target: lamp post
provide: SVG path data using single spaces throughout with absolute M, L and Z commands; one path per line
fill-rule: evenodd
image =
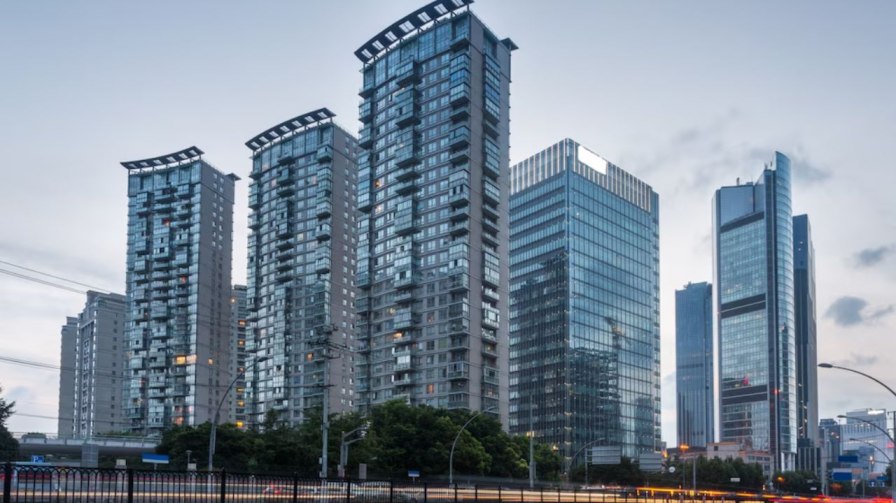
M 857 370 L 828 363 L 819 363 L 818 367 L 827 369 L 831 368 L 848 371 L 865 377 L 877 383 L 883 387 L 896 399 L 896 392 L 889 386 L 873 376 Z M 894 503 L 896 503 L 896 473 L 891 473 L 891 498 Z M 893 459 L 896 459 L 896 443 L 890 435 L 884 430 L 882 430 L 887 436 L 893 444 L 893 450 L 894 454 Z M 896 414 L 894 414 L 894 426 L 893 424 L 894 434 L 896 434 Z M 879 429 L 881 428 L 876 425 L 873 425 Z M 874 423 L 868 422 L 870 424 Z
M 595 443 L 603 440 L 602 438 L 594 440 L 588 442 L 575 452 L 568 462 L 566 472 L 566 476 L 568 482 L 569 480 L 570 472 L 575 460 L 579 454 L 587 448 Z M 588 484 L 588 460 L 586 454 L 585 459 L 585 486 L 589 485 Z
M 453 484 L 453 456 L 456 445 L 461 434 L 468 425 L 477 417 L 483 413 L 491 411 L 495 409 L 495 407 L 490 407 L 490 408 L 478 411 L 465 422 L 458 432 L 452 444 L 452 445 L 449 457 L 449 484 Z
M 342 476 L 344 477 L 346 473 L 346 468 L 349 452 L 349 446 L 354 443 L 364 439 L 370 426 L 369 420 L 362 425 L 350 431 L 341 434 L 340 455 L 339 465 L 342 471 Z M 359 437 L 351 440 L 345 440 L 350 436 L 360 431 Z
M 220 410 L 227 398 L 230 392 L 238 380 L 245 375 L 246 368 L 242 368 L 237 374 L 231 382 L 218 404 L 214 414 L 209 437 L 208 462 L 208 470 L 209 472 L 213 471 L 213 457 L 215 452 L 216 442 L 216 434 L 217 424 L 219 420 L 219 416 Z M 255 364 L 266 360 L 270 358 L 269 356 L 264 356 L 255 360 Z

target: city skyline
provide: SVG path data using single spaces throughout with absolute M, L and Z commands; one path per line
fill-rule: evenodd
M 674 306 L 673 289 L 691 279 L 710 277 L 708 210 L 712 187 L 752 172 L 771 150 L 783 150 L 794 159 L 795 213 L 811 213 L 818 260 L 819 359 L 855 365 L 890 382 L 895 378 L 876 355 L 894 349 L 884 337 L 892 328 L 889 281 L 895 276 L 891 241 L 881 235 L 893 208 L 873 213 L 869 200 L 884 200 L 895 175 L 882 169 L 894 150 L 884 142 L 893 133 L 893 70 L 873 64 L 894 49 L 893 34 L 882 31 L 884 3 L 854 11 L 835 4 L 775 6 L 773 16 L 766 16 L 770 3 L 738 7 L 703 4 L 694 20 L 655 3 L 652 9 L 567 2 L 556 6 L 481 0 L 472 9 L 499 33 L 512 35 L 521 48 L 514 56 L 511 160 L 568 135 L 577 138 L 652 184 L 664 201 L 661 276 L 664 440 L 674 439 Z M 341 77 L 324 85 L 297 78 L 290 92 L 238 78 L 243 65 L 271 64 L 282 52 L 252 60 L 262 46 L 280 47 L 267 31 L 256 44 L 245 39 L 246 23 L 281 22 L 240 7 L 216 15 L 217 25 L 200 29 L 220 38 L 231 29 L 237 41 L 217 47 L 193 38 L 203 8 L 185 6 L 181 18 L 166 25 L 171 38 L 143 44 L 166 10 L 147 7 L 94 11 L 95 4 L 67 13 L 68 7 L 3 6 L 4 18 L 22 21 L 0 31 L 4 47 L 21 47 L 20 54 L 2 53 L 19 78 L 7 84 L 0 101 L 16 120 L 0 123 L 0 147 L 10 155 L 9 163 L 1 175 L 3 215 L 20 215 L 4 222 L 0 259 L 120 292 L 124 290 L 124 219 L 120 212 L 126 180 L 112 175 L 119 161 L 143 152 L 169 152 L 188 144 L 203 144 L 225 171 L 247 174 L 243 140 L 258 127 L 332 101 L 349 132 L 358 129 L 354 119 L 360 78 L 351 52 L 372 34 L 420 6 L 420 2 L 396 2 L 384 8 L 352 3 L 351 17 L 335 16 L 335 7 L 309 4 L 292 22 L 321 16 L 339 20 L 344 40 L 289 59 L 296 68 L 322 63 Z M 82 296 L 5 277 L 0 283 L 6 318 L 16 322 L 5 334 L 7 356 L 53 363 L 58 339 L 59 322 L 80 307 Z M 54 416 L 58 373 L 1 363 L 0 378 L 6 397 L 24 414 Z M 821 418 L 840 410 L 887 405 L 887 397 L 849 377 L 820 372 Z M 235 283 L 245 281 L 246 181 L 237 184 L 234 259 Z M 584 78 L 558 77 L 563 58 L 550 58 L 578 45 L 593 47 L 596 64 L 582 70 Z M 154 74 L 166 55 L 174 67 L 197 66 L 210 74 L 161 85 Z M 558 19 L 576 29 L 552 32 L 557 41 L 525 29 L 526 16 Z M 50 431 L 56 420 L 14 415 L 10 429 Z M 46 128 L 63 128 L 50 149 L 21 148 Z M 625 38 L 655 29 L 665 48 Z M 191 126 L 182 130 L 171 117 L 192 107 Z M 586 24 L 609 16 L 617 21 L 585 36 Z M 92 242 L 88 251 L 63 245 L 78 235 Z M 91 196 L 89 203 L 65 194 L 70 185 Z M 73 27 L 85 25 L 92 35 L 76 42 Z M 214 78 L 216 67 L 236 76 L 228 83 Z M 646 83 L 660 75 L 672 76 L 660 86 Z M 56 177 L 43 176 L 56 165 L 66 168 Z M 287 99 L 297 87 L 309 97 Z M 840 30 L 840 23 L 863 28 L 859 31 Z M 120 125 L 133 113 L 145 119 Z M 131 25 L 129 20 L 142 14 L 148 21 Z M 669 33 L 656 19 L 680 28 Z M 305 41 L 298 28 L 289 40 Z M 610 72 L 623 78 L 595 79 Z M 41 192 L 20 190 L 41 184 Z M 864 348 L 845 344 L 865 340 Z M 185 56 L 208 53 L 209 59 Z

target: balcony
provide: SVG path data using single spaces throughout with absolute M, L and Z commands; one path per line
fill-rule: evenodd
M 407 274 L 395 278 L 393 283 L 395 288 L 407 288 L 412 287 L 419 283 L 420 277 L 412 274 Z
M 449 202 L 451 206 L 456 208 L 468 205 L 470 197 L 469 195 L 469 191 L 466 186 L 457 186 L 452 188 L 451 193 L 449 197 Z
M 483 307 L 482 310 L 482 323 L 483 327 L 490 328 L 497 330 L 499 326 L 499 321 L 500 317 L 499 312 L 497 309 L 489 307 Z
M 449 232 L 451 236 L 457 237 L 462 236 L 469 233 L 469 224 L 465 221 L 453 221 L 449 227 Z
M 295 185 L 291 182 L 278 182 L 277 189 L 276 187 L 276 192 L 279 196 L 283 197 L 287 197 L 295 194 L 296 190 Z
M 470 148 L 467 147 L 457 150 L 451 152 L 449 158 L 452 164 L 456 165 L 464 163 L 470 159 L 470 154 L 469 149 Z
M 405 373 L 398 377 L 393 377 L 392 384 L 398 386 L 404 385 L 408 385 L 412 384 L 411 374 Z M 406 370 L 411 368 L 411 363 L 406 363 L 400 364 L 396 363 L 394 367 L 394 371 L 399 371 Z
M 499 370 L 496 368 L 484 366 L 482 370 L 483 370 L 483 374 L 482 381 L 485 383 L 498 385 L 499 381 Z
M 483 182 L 483 192 L 482 190 L 483 199 L 491 203 L 496 205 L 500 204 L 501 196 L 500 190 L 497 185 L 485 179 Z
M 413 212 L 407 211 L 399 214 L 395 217 L 393 225 L 395 233 L 401 236 L 412 234 L 417 230 L 414 217 Z
M 497 349 L 494 344 L 483 344 L 481 348 L 482 354 L 492 357 L 498 357 Z
M 256 192 L 249 195 L 249 207 L 254 210 L 260 209 L 261 203 L 261 198 L 259 193 Z
M 453 106 L 465 105 L 470 102 L 471 93 L 469 84 L 463 83 L 452 88 L 449 93 L 449 103 Z
M 497 289 L 485 286 L 484 285 L 482 292 L 484 298 L 491 300 L 494 302 L 498 302 L 500 299 L 500 295 Z
M 330 239 L 331 235 L 331 225 L 328 223 L 323 223 L 317 226 L 316 233 L 316 237 L 317 241 L 325 241 Z
M 449 146 L 451 150 L 457 150 L 468 146 L 470 142 L 470 133 L 468 127 L 461 127 L 463 128 L 458 128 L 452 131 L 449 140 Z
M 497 221 L 489 218 L 483 218 L 481 221 L 484 230 L 492 234 L 499 234 L 499 225 Z
M 364 212 L 369 212 L 373 205 L 369 192 L 361 192 L 358 196 L 357 202 L 358 206 L 358 210 Z
M 500 218 L 500 213 L 497 205 L 485 203 L 483 203 L 482 207 L 483 217 L 491 218 L 496 220 Z
M 322 201 L 317 204 L 316 209 L 316 214 L 318 218 L 326 218 L 330 216 L 332 211 L 332 204 L 328 201 Z
M 367 272 L 360 272 L 355 275 L 355 284 L 360 288 L 369 288 L 371 283 L 370 274 Z
M 359 95 L 364 98 L 368 98 L 373 95 L 376 88 L 375 83 L 371 80 L 367 80 L 359 91 Z
M 491 155 L 486 155 L 483 164 L 483 173 L 488 176 L 494 179 L 500 178 L 501 171 L 500 166 L 498 159 Z
M 411 334 L 405 333 L 397 332 L 395 333 L 399 335 L 392 336 L 392 341 L 393 345 L 397 347 L 405 345 L 415 343 L 414 338 Z
M 317 274 L 324 274 L 330 271 L 331 261 L 329 257 L 324 257 L 322 258 L 318 258 L 315 263 L 315 270 Z
M 371 121 L 373 116 L 373 110 L 372 101 L 366 100 L 359 105 L 359 120 L 365 124 Z
M 394 298 L 394 302 L 400 305 L 405 305 L 414 302 L 414 293 L 413 289 L 405 289 L 396 291 Z
M 289 151 L 283 150 L 285 151 L 281 152 L 277 158 L 277 165 L 286 165 L 290 163 L 295 160 L 295 156 Z
M 359 138 L 359 147 L 366 149 L 372 146 L 373 142 L 372 129 L 370 125 L 368 125 L 363 127 L 360 131 Z
M 403 330 L 413 328 L 419 324 L 419 316 L 416 315 L 408 309 L 404 309 L 397 312 L 396 313 L 393 318 L 393 327 L 397 330 Z
M 370 311 L 370 297 L 358 297 L 355 302 L 355 311 L 360 314 Z
M 419 79 L 417 68 L 413 60 L 402 65 L 396 69 L 395 80 L 396 84 L 401 87 L 416 83 Z
M 332 148 L 329 145 L 325 146 L 319 147 L 316 153 L 316 160 L 319 162 L 327 162 L 333 160 L 333 155 Z
M 396 192 L 401 195 L 406 195 L 411 193 L 417 190 L 417 185 L 415 179 L 410 179 L 398 183 L 396 187 Z
M 469 364 L 462 362 L 457 362 L 449 365 L 446 369 L 446 378 L 454 380 L 457 379 L 469 379 Z
M 421 120 L 418 108 L 415 106 L 407 105 L 407 109 L 402 111 L 400 114 L 395 117 L 395 122 L 397 127 L 401 128 L 412 125 L 419 124 Z
M 400 168 L 420 163 L 419 155 L 415 145 L 413 144 L 406 145 L 398 149 L 395 154 L 395 165 Z
M 407 167 L 403 167 L 397 170 L 395 174 L 398 181 L 405 181 L 411 179 L 419 178 L 421 176 L 412 165 Z
M 464 291 L 469 289 L 469 276 L 465 274 L 454 274 L 448 278 L 447 288 L 453 293 Z

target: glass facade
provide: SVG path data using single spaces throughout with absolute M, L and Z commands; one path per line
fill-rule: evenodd
M 797 357 L 797 428 L 798 444 L 797 469 L 816 473 L 820 475 L 820 465 L 819 436 L 817 427 L 818 421 L 817 354 L 815 284 L 815 258 L 808 215 L 793 216 L 795 317 Z
M 624 457 L 660 450 L 659 309 L 659 278 L 658 197 L 648 185 L 567 138 L 511 168 L 511 280 L 510 431 L 519 435 L 532 430 L 537 439 L 555 445 L 570 464 L 583 461 L 577 456 L 587 446 L 621 446 Z
M 232 394 L 227 396 L 230 401 L 231 416 L 238 428 L 246 428 L 248 418 L 247 413 L 247 383 L 245 373 L 247 361 L 247 345 L 246 341 L 248 309 L 247 302 L 247 287 L 243 285 L 234 285 L 232 289 L 231 306 L 231 329 L 232 333 L 231 352 L 231 374 L 235 380 Z
M 121 163 L 128 169 L 129 195 L 126 334 L 127 342 L 126 415 L 134 432 L 153 433 L 174 425 L 197 425 L 210 420 L 229 383 L 231 331 L 230 324 L 232 216 L 235 175 L 224 175 L 201 159 L 201 150 L 194 148 L 152 159 Z
M 704 447 L 714 441 L 714 391 L 712 287 L 709 283 L 690 283 L 683 289 L 676 291 L 676 402 L 678 445 L 685 444 L 692 447 Z
M 352 373 L 352 340 L 354 288 L 351 284 L 355 267 L 355 197 L 357 143 L 353 136 L 335 124 L 329 111 L 321 109 L 271 128 L 246 143 L 253 151 L 249 201 L 250 211 L 249 224 L 247 305 L 250 333 L 247 337 L 248 352 L 256 358 L 247 362 L 246 379 L 249 384 L 249 423 L 260 424 L 271 414 L 279 424 L 300 424 L 312 409 L 322 409 L 326 391 L 331 414 L 349 410 L 353 404 Z
M 720 411 L 720 440 L 737 442 L 746 448 L 767 452 L 773 457 L 773 470 L 794 470 L 797 442 L 796 360 L 794 294 L 793 235 L 791 208 L 790 162 L 786 156 L 776 152 L 774 161 L 769 164 L 755 183 L 718 189 L 714 199 L 714 259 L 719 341 Z
M 467 10 L 457 11 L 465 2 L 437 1 L 383 31 L 399 34 L 394 38 L 378 36 L 355 53 L 363 63 L 359 172 L 358 178 L 359 250 L 356 284 L 360 292 L 356 303 L 358 348 L 357 375 L 358 405 L 363 408 L 394 399 L 437 407 L 487 411 L 507 420 L 507 384 L 507 230 L 510 52 L 516 47 L 508 39 L 500 40 Z

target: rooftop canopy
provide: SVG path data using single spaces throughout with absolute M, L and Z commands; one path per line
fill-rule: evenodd
M 195 145 L 179 151 L 157 157 L 140 160 L 121 162 L 120 164 L 128 170 L 136 170 L 162 168 L 187 162 L 199 159 L 205 153 Z
M 435 0 L 389 26 L 355 51 L 355 55 L 365 64 L 369 63 L 390 47 L 401 40 L 406 36 L 432 22 L 446 15 L 471 4 L 475 0 Z
M 323 121 L 328 121 L 336 115 L 327 108 L 322 108 L 317 110 L 295 117 L 279 124 L 257 135 L 244 144 L 255 152 L 278 139 L 289 136 L 307 127 Z

